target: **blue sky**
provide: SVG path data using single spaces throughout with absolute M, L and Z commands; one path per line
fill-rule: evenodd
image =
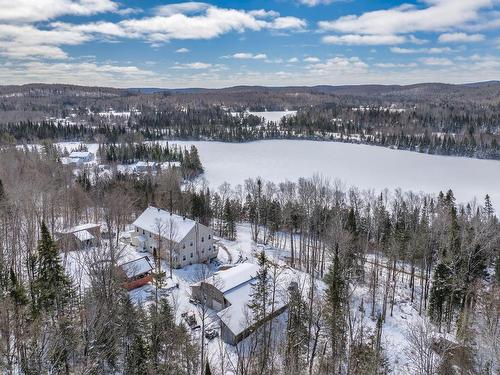
M 500 0 L 423 0 L 419 1 L 329 0 L 269 0 L 190 2 L 123 0 L 0 0 L 0 83 L 5 84 L 18 84 L 34 82 L 61 83 L 123 87 L 224 87 L 243 84 L 282 86 L 286 85 L 351 84 L 407 84 L 423 82 L 460 83 L 500 79 Z

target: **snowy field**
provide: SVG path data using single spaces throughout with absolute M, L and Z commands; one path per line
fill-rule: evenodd
M 285 110 L 287 111 L 276 111 L 254 112 L 248 112 L 249 114 L 264 118 L 266 123 L 267 122 L 278 122 L 284 117 L 290 116 L 294 116 L 297 112 L 298 111 L 291 111 Z
M 170 142 L 185 146 L 193 144 L 198 148 L 201 160 L 205 170 L 205 177 L 211 187 L 216 188 L 226 181 L 233 186 L 244 183 L 245 179 L 258 176 L 274 182 L 295 181 L 302 177 L 310 177 L 317 174 L 333 179 L 340 179 L 346 187 L 355 186 L 361 189 L 373 189 L 380 191 L 386 188 L 393 190 L 400 187 L 405 191 L 423 192 L 436 194 L 440 191 L 453 190 L 458 202 L 466 202 L 475 198 L 482 204 L 485 195 L 490 194 L 497 211 L 500 211 L 500 161 L 432 155 L 367 145 L 299 140 L 266 140 L 246 143 L 230 143 L 203 141 L 174 141 Z

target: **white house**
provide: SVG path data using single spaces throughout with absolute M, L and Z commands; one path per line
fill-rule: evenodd
M 252 311 L 248 306 L 252 297 L 253 287 L 259 269 L 258 265 L 250 263 L 241 263 L 236 266 L 223 271 L 216 272 L 214 275 L 198 283 L 191 285 L 192 296 L 199 301 L 205 303 L 208 307 L 218 311 L 217 315 L 220 319 L 221 333 L 221 338 L 228 344 L 235 345 L 242 340 L 250 335 L 254 330 L 267 321 L 279 315 L 284 312 L 288 305 L 288 294 L 284 282 L 279 282 L 276 292 L 274 308 L 269 310 L 269 313 L 263 319 L 256 321 Z
M 170 256 L 172 256 L 172 266 L 177 268 L 192 264 L 205 262 L 217 257 L 217 251 L 214 245 L 213 232 L 210 228 L 196 221 L 150 206 L 133 223 L 134 231 L 132 235 L 131 241 L 133 245 L 137 246 L 140 251 L 147 251 L 156 256 L 160 255 L 165 260 L 170 261 Z
M 86 151 L 74 151 L 70 153 L 69 158 L 72 161 L 76 164 L 84 163 L 86 162 L 90 162 L 94 159 L 94 155 L 92 152 Z

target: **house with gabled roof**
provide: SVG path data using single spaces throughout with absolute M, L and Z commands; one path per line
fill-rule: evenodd
M 151 253 L 154 257 L 159 256 L 169 262 L 171 261 L 174 268 L 182 267 L 187 265 L 206 262 L 217 257 L 217 250 L 214 244 L 213 232 L 212 229 L 194 220 L 154 207 L 150 206 L 134 221 L 131 242 L 139 251 Z
M 217 315 L 220 320 L 221 338 L 228 344 L 235 345 L 250 335 L 259 327 L 266 322 L 276 317 L 285 311 L 288 305 L 288 296 L 287 289 L 280 281 L 275 298 L 274 305 L 266 316 L 259 320 L 254 319 L 253 312 L 249 307 L 259 267 L 258 265 L 250 263 L 242 263 L 223 271 L 218 271 L 208 278 L 192 285 L 191 289 L 192 297 L 208 307 L 217 311 Z

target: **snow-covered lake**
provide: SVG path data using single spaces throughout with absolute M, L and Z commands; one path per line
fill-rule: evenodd
M 289 116 L 293 116 L 298 112 L 296 111 L 266 111 L 264 112 L 248 112 L 248 113 L 259 117 L 263 117 L 265 120 L 265 122 L 278 122 L 284 117 Z
M 399 187 L 406 191 L 436 193 L 452 188 L 459 203 L 477 198 L 482 204 L 485 195 L 489 193 L 498 212 L 500 211 L 500 161 L 430 155 L 366 145 L 298 140 L 268 140 L 247 143 L 230 143 L 199 141 L 171 141 L 180 145 L 194 144 L 198 148 L 205 171 L 205 177 L 211 187 L 215 188 L 226 181 L 232 185 L 243 184 L 244 180 L 250 177 L 259 177 L 276 182 L 287 180 L 294 181 L 301 177 L 310 177 L 317 174 L 333 179 L 339 179 L 347 186 L 356 186 L 362 189 L 374 189 L 379 191 L 385 188 L 392 190 Z

